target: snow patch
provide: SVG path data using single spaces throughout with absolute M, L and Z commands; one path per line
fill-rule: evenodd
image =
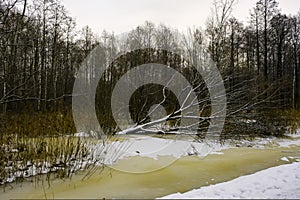
M 275 142 L 277 143 L 277 144 L 282 147 L 298 146 L 300 146 L 300 140 L 293 140 L 285 139 L 281 139 Z
M 300 138 L 300 129 L 297 129 L 295 133 L 286 133 L 283 135 L 293 138 Z
M 210 154 L 217 155 L 221 155 L 225 153 L 223 152 L 211 152 Z
M 286 157 L 282 157 L 280 160 L 284 161 L 289 162 L 289 159 Z

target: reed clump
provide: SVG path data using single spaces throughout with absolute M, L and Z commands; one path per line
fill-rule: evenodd
M 29 137 L 16 135 L 5 135 L 1 137 L 0 172 L 0 183 L 2 184 L 14 181 L 21 181 L 29 177 L 49 173 L 57 175 L 60 178 L 70 177 L 72 173 L 83 169 L 87 166 L 89 153 L 83 140 L 83 139 L 75 137 L 66 137 L 60 136 L 56 137 L 52 136 L 48 137 Z
M 58 177 L 62 178 L 69 177 L 76 171 L 84 169 L 87 165 L 89 157 L 88 153 L 87 144 L 82 138 L 72 136 L 76 131 L 73 121 L 71 111 L 56 111 L 51 113 L 46 112 L 30 113 L 8 113 L 1 116 L 2 124 L 0 128 L 0 184 L 3 184 L 15 181 L 21 181 L 30 177 L 37 177 L 34 179 L 38 179 L 38 175 L 47 174 L 53 174 Z M 50 179 L 50 176 L 46 176 Z

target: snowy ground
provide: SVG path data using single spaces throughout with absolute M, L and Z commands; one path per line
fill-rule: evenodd
M 295 162 L 297 163 L 288 164 L 275 167 L 271 168 L 249 175 L 240 177 L 230 181 L 204 187 L 187 192 L 182 194 L 178 193 L 173 194 L 163 197 L 167 199 L 190 198 L 215 198 L 219 199 L 224 198 L 224 199 L 235 198 L 252 198 L 291 199 L 300 198 L 300 162 Z

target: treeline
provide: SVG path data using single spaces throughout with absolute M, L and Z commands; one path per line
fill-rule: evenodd
M 215 16 L 208 20 L 206 32 L 210 42 L 208 47 L 216 63 L 219 67 L 224 68 L 231 77 L 231 81 L 234 82 L 236 73 L 244 73 L 245 70 L 257 79 L 256 85 L 258 90 L 264 90 L 267 85 L 272 85 L 279 88 L 277 99 L 280 102 L 279 105 L 284 105 L 288 107 L 299 107 L 299 96 L 300 92 L 299 83 L 300 42 L 300 13 L 293 16 L 288 16 L 281 13 L 278 7 L 278 3 L 274 0 L 258 0 L 249 17 L 251 23 L 243 24 L 233 17 L 227 19 L 222 16 L 226 16 L 226 12 L 234 1 L 220 1 L 215 4 Z
M 13 111 L 44 111 L 61 109 L 62 107 L 70 105 L 74 76 L 81 62 L 86 56 L 98 43 L 90 30 L 87 26 L 80 31 L 76 31 L 75 20 L 69 16 L 64 6 L 55 0 L 46 1 L 42 0 L 34 1 L 30 3 L 26 0 L 1 1 L 0 8 L 0 43 L 1 47 L 0 56 L 0 102 L 2 112 Z
M 228 94 L 235 94 L 227 98 L 236 102 L 245 97 L 233 92 L 246 88 L 252 96 L 247 100 L 255 98 L 268 99 L 271 95 L 273 104 L 290 108 L 300 108 L 300 14 L 289 16 L 281 13 L 275 0 L 259 0 L 251 10 L 249 23 L 243 24 L 231 15 L 234 4 L 234 0 L 217 0 L 213 2 L 214 10 L 208 19 L 204 30 L 200 28 L 188 29 L 184 40 L 178 38 L 178 31 L 161 24 L 157 26 L 150 22 L 146 22 L 129 33 L 127 38 L 120 39 L 105 31 L 99 36 L 93 33 L 89 27 L 84 27 L 81 31 L 77 31 L 74 19 L 70 17 L 66 9 L 58 0 L 39 0 L 31 2 L 24 0 L 6 0 L 0 2 L 0 96 L 1 112 L 38 111 L 51 111 L 60 110 L 71 106 L 72 91 L 76 73 L 85 57 L 97 46 L 102 49 L 101 57 L 105 65 L 120 49 L 126 51 L 126 47 L 147 48 L 151 43 L 160 48 L 166 49 L 173 45 L 185 49 L 188 57 L 192 58 L 198 55 L 204 49 L 210 53 L 212 58 L 221 72 L 226 83 Z

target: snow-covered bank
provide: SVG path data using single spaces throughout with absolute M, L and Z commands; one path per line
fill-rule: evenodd
M 295 134 L 288 134 L 289 138 L 278 138 L 274 137 L 264 138 L 257 138 L 251 141 L 247 140 L 227 140 L 221 144 L 217 141 L 211 141 L 207 140 L 203 142 L 194 141 L 192 137 L 178 139 L 174 138 L 161 138 L 145 135 L 128 136 L 126 140 L 112 142 L 105 147 L 98 144 L 93 146 L 89 146 L 89 150 L 94 153 L 94 157 L 100 156 L 102 151 L 106 152 L 105 158 L 103 162 L 108 165 L 112 164 L 118 160 L 133 156 L 138 156 L 147 157 L 155 159 L 159 156 L 171 156 L 175 158 L 179 158 L 183 156 L 196 155 L 200 157 L 204 157 L 210 154 L 222 154 L 222 150 L 241 147 L 262 148 L 281 147 L 300 146 L 300 130 Z
M 297 163 L 288 164 L 270 168 L 250 175 L 240 177 L 230 181 L 204 187 L 187 192 L 182 194 L 178 193 L 172 194 L 161 198 L 171 199 L 186 198 L 215 198 L 219 199 L 222 198 L 226 199 L 231 198 L 256 198 L 287 199 L 291 199 L 300 198 L 300 162 L 295 162 Z

